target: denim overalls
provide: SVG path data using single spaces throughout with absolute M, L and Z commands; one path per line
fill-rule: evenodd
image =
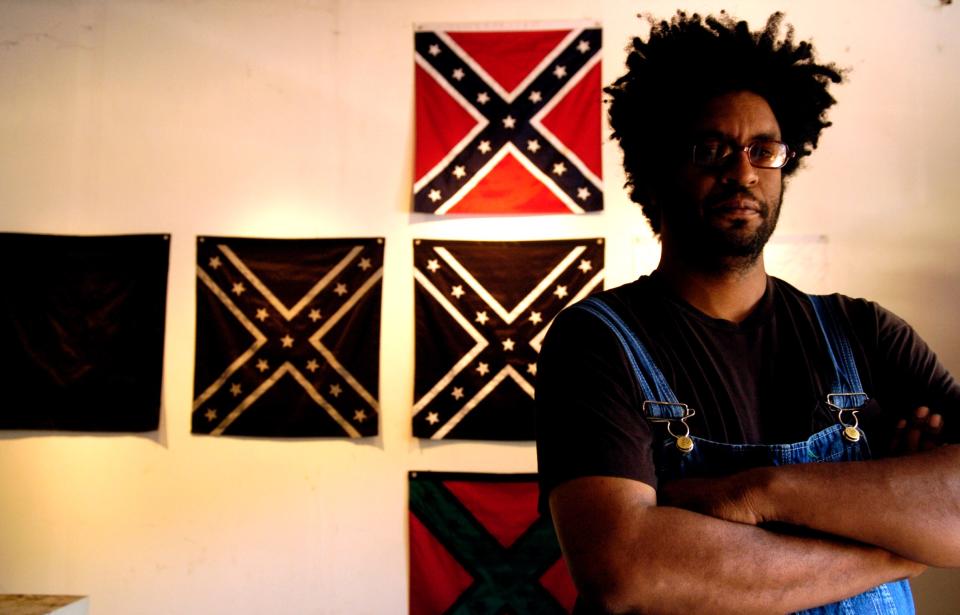
M 863 391 L 849 342 L 835 318 L 827 297 L 810 295 L 834 368 L 832 389 L 826 400 L 829 408 L 837 414 L 837 423 L 812 435 L 805 441 L 789 444 L 760 445 L 720 443 L 692 436 L 686 422 L 695 411 L 679 401 L 641 342 L 615 311 L 597 296 L 590 297 L 573 306 L 590 313 L 606 324 L 618 338 L 644 397 L 643 412 L 648 421 L 666 424 L 667 436 L 656 453 L 658 480 L 667 481 L 678 478 L 727 475 L 753 467 L 819 462 L 856 461 L 870 458 L 870 452 L 866 437 L 858 426 L 856 412 L 868 399 Z M 901 615 L 915 613 L 909 582 L 902 580 L 882 585 L 842 601 L 803 611 L 804 614 L 892 614 Z

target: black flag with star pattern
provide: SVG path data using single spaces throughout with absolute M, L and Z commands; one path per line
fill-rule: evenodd
M 552 319 L 565 307 L 602 288 L 604 273 L 604 240 L 590 239 L 517 242 L 414 240 L 416 344 L 415 391 L 413 430 L 414 437 L 434 439 L 503 440 L 521 441 L 534 439 L 534 391 L 538 353 Z
M 274 437 L 366 437 L 378 434 L 379 342 L 384 239 L 267 239 L 215 237 L 198 237 L 196 363 L 192 431 L 199 434 Z
M 0 262 L 5 263 L 4 287 L 0 297 L 0 386 L 4 393 L 0 408 L 0 428 L 112 432 L 144 432 L 158 429 L 160 415 L 167 285 L 170 239 L 168 235 L 67 236 L 2 233 L 0 237 Z

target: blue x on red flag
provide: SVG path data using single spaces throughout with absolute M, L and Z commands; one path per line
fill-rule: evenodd
M 414 437 L 436 439 L 505 440 L 532 440 L 534 436 L 534 391 L 538 354 L 543 339 L 554 317 L 565 307 L 602 288 L 604 276 L 604 241 L 598 238 L 537 241 L 478 241 L 414 240 L 416 337 L 413 432 Z
M 451 28 L 420 26 L 415 34 L 416 141 L 414 183 L 414 211 L 431 213 L 579 213 L 602 210 L 601 151 L 601 29 L 561 23 L 552 27 Z
M 272 239 L 198 237 L 197 327 L 193 433 L 277 437 L 371 436 L 378 434 L 378 401 L 380 309 L 383 265 L 383 240 L 378 238 L 348 239 Z

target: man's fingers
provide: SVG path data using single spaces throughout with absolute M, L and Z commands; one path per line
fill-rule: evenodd
M 929 408 L 926 406 L 919 406 L 914 411 L 905 439 L 905 444 L 904 451 L 912 453 L 920 450 L 921 437 L 926 428 L 927 418 L 929 414 Z
M 906 433 L 904 450 L 907 452 L 915 452 L 919 449 L 921 437 L 923 430 L 920 423 L 914 422 L 910 427 Z
M 943 424 L 943 417 L 939 414 L 932 414 L 927 422 L 926 431 L 920 445 L 921 450 L 925 451 L 934 449 L 941 444 L 939 435 L 942 430 Z
M 928 406 L 919 406 L 912 413 L 909 419 L 901 419 L 896 423 L 891 440 L 891 445 L 890 449 L 893 454 L 906 454 L 921 451 L 931 450 L 940 444 L 939 435 L 943 428 L 943 416 L 937 413 L 932 413 Z

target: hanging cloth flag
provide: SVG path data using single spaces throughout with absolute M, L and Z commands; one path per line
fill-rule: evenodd
M 414 437 L 435 439 L 510 440 L 532 440 L 534 436 L 534 386 L 538 350 L 551 322 L 560 310 L 603 287 L 603 239 L 510 242 L 414 240 L 416 337 L 415 394 L 413 429 Z
M 435 615 L 461 613 L 496 615 L 503 613 L 544 615 L 571 613 L 576 594 L 549 517 L 539 515 L 537 509 L 538 488 L 535 474 L 491 474 L 411 472 L 409 476 L 410 615 Z
M 116 432 L 144 432 L 158 429 L 160 412 L 169 245 L 169 235 L 65 236 L 1 233 L 0 238 L 0 260 L 5 263 L 4 289 L 0 296 L 0 387 L 5 392 L 0 408 L 0 428 Z
M 601 30 L 592 24 L 569 23 L 487 27 L 443 26 L 419 26 L 415 34 L 415 97 L 416 133 L 413 211 L 441 214 L 455 213 L 486 214 L 583 213 L 603 209 L 601 171 Z
M 192 432 L 202 434 L 277 437 L 372 436 L 378 433 L 379 334 L 384 239 L 271 239 L 199 237 L 197 245 L 198 260 L 196 362 Z

